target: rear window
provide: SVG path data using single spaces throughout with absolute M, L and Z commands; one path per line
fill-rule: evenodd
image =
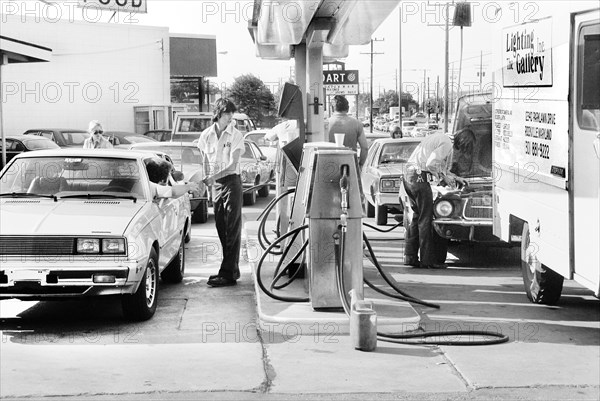
M 212 123 L 212 119 L 208 117 L 186 117 L 179 119 L 179 125 L 177 128 L 177 132 L 189 132 L 200 133 L 210 126 Z

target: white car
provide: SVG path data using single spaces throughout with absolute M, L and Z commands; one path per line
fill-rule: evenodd
M 399 197 L 400 182 L 405 170 L 408 159 L 421 140 L 421 138 L 409 138 L 393 138 L 376 139 L 370 147 L 367 158 L 362 170 L 361 180 L 364 194 L 367 201 L 367 217 L 376 217 L 376 225 L 387 225 L 388 210 L 394 210 L 398 213 L 403 213 L 403 207 Z
M 191 217 L 189 197 L 153 199 L 144 159 L 155 156 L 148 153 L 111 149 L 80 149 L 73 148 L 27 152 L 16 157 L 0 172 L 0 254 L 2 261 L 0 268 L 0 298 L 33 299 L 51 299 L 96 296 L 121 296 L 124 315 L 131 320 L 146 320 L 154 315 L 157 306 L 159 274 L 165 282 L 182 282 L 185 266 L 185 240 L 190 234 Z
M 260 129 L 249 132 L 244 135 L 244 139 L 249 140 L 255 143 L 260 149 L 263 155 L 267 157 L 267 161 L 271 166 L 274 171 L 275 169 L 277 157 L 277 140 L 273 141 L 270 141 L 265 138 L 265 134 L 270 133 L 270 130 Z

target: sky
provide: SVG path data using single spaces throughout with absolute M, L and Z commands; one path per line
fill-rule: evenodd
M 294 64 L 293 60 L 287 61 L 262 60 L 256 57 L 253 43 L 247 28 L 252 11 L 252 2 L 227 0 L 218 2 L 190 0 L 179 1 L 167 0 L 148 0 L 148 14 L 135 15 L 141 25 L 168 26 L 173 33 L 201 34 L 217 35 L 217 52 L 227 52 L 218 56 L 218 83 L 228 85 L 235 77 L 248 73 L 254 74 L 270 85 L 277 85 L 280 80 L 286 81 L 292 72 Z M 420 98 L 419 88 L 429 78 L 429 94 L 434 95 L 436 81 L 438 77 L 442 86 L 444 82 L 444 44 L 445 40 L 444 15 L 444 2 L 412 1 L 402 1 L 380 26 L 372 37 L 383 41 L 374 42 L 374 52 L 381 53 L 374 56 L 373 79 L 374 94 L 396 88 L 396 78 L 399 62 L 400 14 L 402 10 L 402 74 L 403 88 Z M 477 74 L 480 64 L 480 56 L 483 51 L 483 70 L 489 53 L 485 38 L 490 28 L 483 17 L 484 12 L 494 14 L 487 2 L 473 2 L 473 25 L 463 29 L 463 69 L 461 80 L 479 81 Z M 346 69 L 358 69 L 361 81 L 360 91 L 368 90 L 370 75 L 370 55 L 370 44 L 362 46 L 351 46 L 349 57 L 343 60 L 346 64 Z M 450 62 L 455 61 L 455 81 L 458 77 L 460 45 L 460 27 L 451 27 L 449 34 Z
M 217 35 L 217 52 L 227 52 L 218 56 L 218 66 L 219 76 L 215 79 L 221 84 L 230 84 L 235 77 L 248 73 L 254 74 L 270 85 L 289 78 L 294 64 L 293 60 L 285 61 L 262 60 L 256 57 L 251 37 L 247 28 L 252 9 L 252 2 L 227 0 L 218 2 L 190 0 L 179 1 L 167 0 L 148 0 L 148 14 L 135 15 L 142 25 L 168 26 L 171 32 L 177 33 Z M 400 15 L 402 11 L 402 74 L 403 88 L 420 98 L 419 89 L 428 77 L 430 94 L 434 94 L 436 81 L 439 77 L 440 85 L 444 85 L 444 57 L 445 47 L 444 8 L 445 1 L 402 1 L 374 33 L 373 38 L 384 40 L 374 42 L 374 52 L 381 53 L 374 56 L 373 89 L 374 94 L 396 88 L 396 78 L 399 62 Z M 481 64 L 483 71 L 488 64 L 490 26 L 485 15 L 493 15 L 493 2 L 472 2 L 473 22 L 471 27 L 465 27 L 463 33 L 463 67 L 461 81 L 479 82 L 478 72 Z M 370 55 L 370 44 L 362 46 L 351 46 L 349 57 L 342 61 L 346 62 L 346 69 L 358 69 L 361 81 L 360 91 L 368 90 L 370 75 Z M 454 62 L 454 80 L 458 79 L 460 47 L 460 27 L 451 27 L 449 33 L 450 62 Z M 491 79 L 489 72 L 483 79 L 483 83 Z
M 256 56 L 254 46 L 248 30 L 248 21 L 251 17 L 253 1 L 245 0 L 147 0 L 147 14 L 132 14 L 103 11 L 99 22 L 124 23 L 168 27 L 171 33 L 211 35 L 216 36 L 218 56 L 218 77 L 210 78 L 221 86 L 231 84 L 236 76 L 249 73 L 257 76 L 273 89 L 281 82 L 287 81 L 293 72 L 294 61 L 261 60 Z M 374 56 L 373 88 L 374 96 L 386 90 L 396 89 L 396 79 L 400 56 L 400 25 L 402 30 L 402 75 L 403 89 L 418 99 L 423 98 L 419 88 L 429 81 L 429 95 L 434 96 L 437 79 L 444 86 L 445 23 L 444 12 L 446 1 L 407 1 L 403 0 L 374 33 L 374 52 L 381 53 Z M 460 78 L 462 83 L 470 82 L 474 85 L 479 82 L 478 73 L 480 69 L 484 72 L 483 83 L 491 81 L 490 39 L 498 3 L 510 4 L 504 0 L 487 1 L 471 1 L 472 25 L 462 29 L 462 70 Z M 370 67 L 369 44 L 362 46 L 351 46 L 349 57 L 343 60 L 346 64 L 346 69 L 359 70 L 362 92 L 369 89 Z M 461 28 L 451 27 L 449 34 L 449 59 L 451 64 L 450 81 L 458 81 L 461 49 Z M 535 15 L 538 2 L 525 0 L 512 2 L 512 13 Z M 27 0 L 14 3 L 37 3 L 43 7 L 62 3 L 53 1 Z M 82 11 L 78 7 L 73 14 L 77 20 Z M 287 1 L 316 1 L 312 0 L 269 0 L 283 3 Z M 71 7 L 77 1 L 69 0 Z M 2 4 L 11 0 L 0 0 Z M 454 12 L 451 7 L 450 18 Z

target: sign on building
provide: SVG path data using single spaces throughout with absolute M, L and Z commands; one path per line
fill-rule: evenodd
M 327 95 L 357 95 L 359 92 L 359 70 L 334 70 L 332 71 L 323 71 L 323 85 Z
M 118 11 L 138 13 L 147 13 L 147 0 L 79 0 L 78 7 L 91 7 L 99 9 L 105 9 L 114 11 Z

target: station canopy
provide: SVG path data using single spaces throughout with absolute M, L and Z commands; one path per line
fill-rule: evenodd
M 397 6 L 401 0 L 279 0 L 275 2 L 268 0 L 255 0 L 252 19 L 248 28 L 256 47 L 257 56 L 264 59 L 288 60 L 294 56 L 294 46 L 302 43 L 309 44 L 322 41 L 323 47 L 323 57 L 325 61 L 331 61 L 347 57 L 349 45 L 364 45 L 369 43 L 374 32 Z

